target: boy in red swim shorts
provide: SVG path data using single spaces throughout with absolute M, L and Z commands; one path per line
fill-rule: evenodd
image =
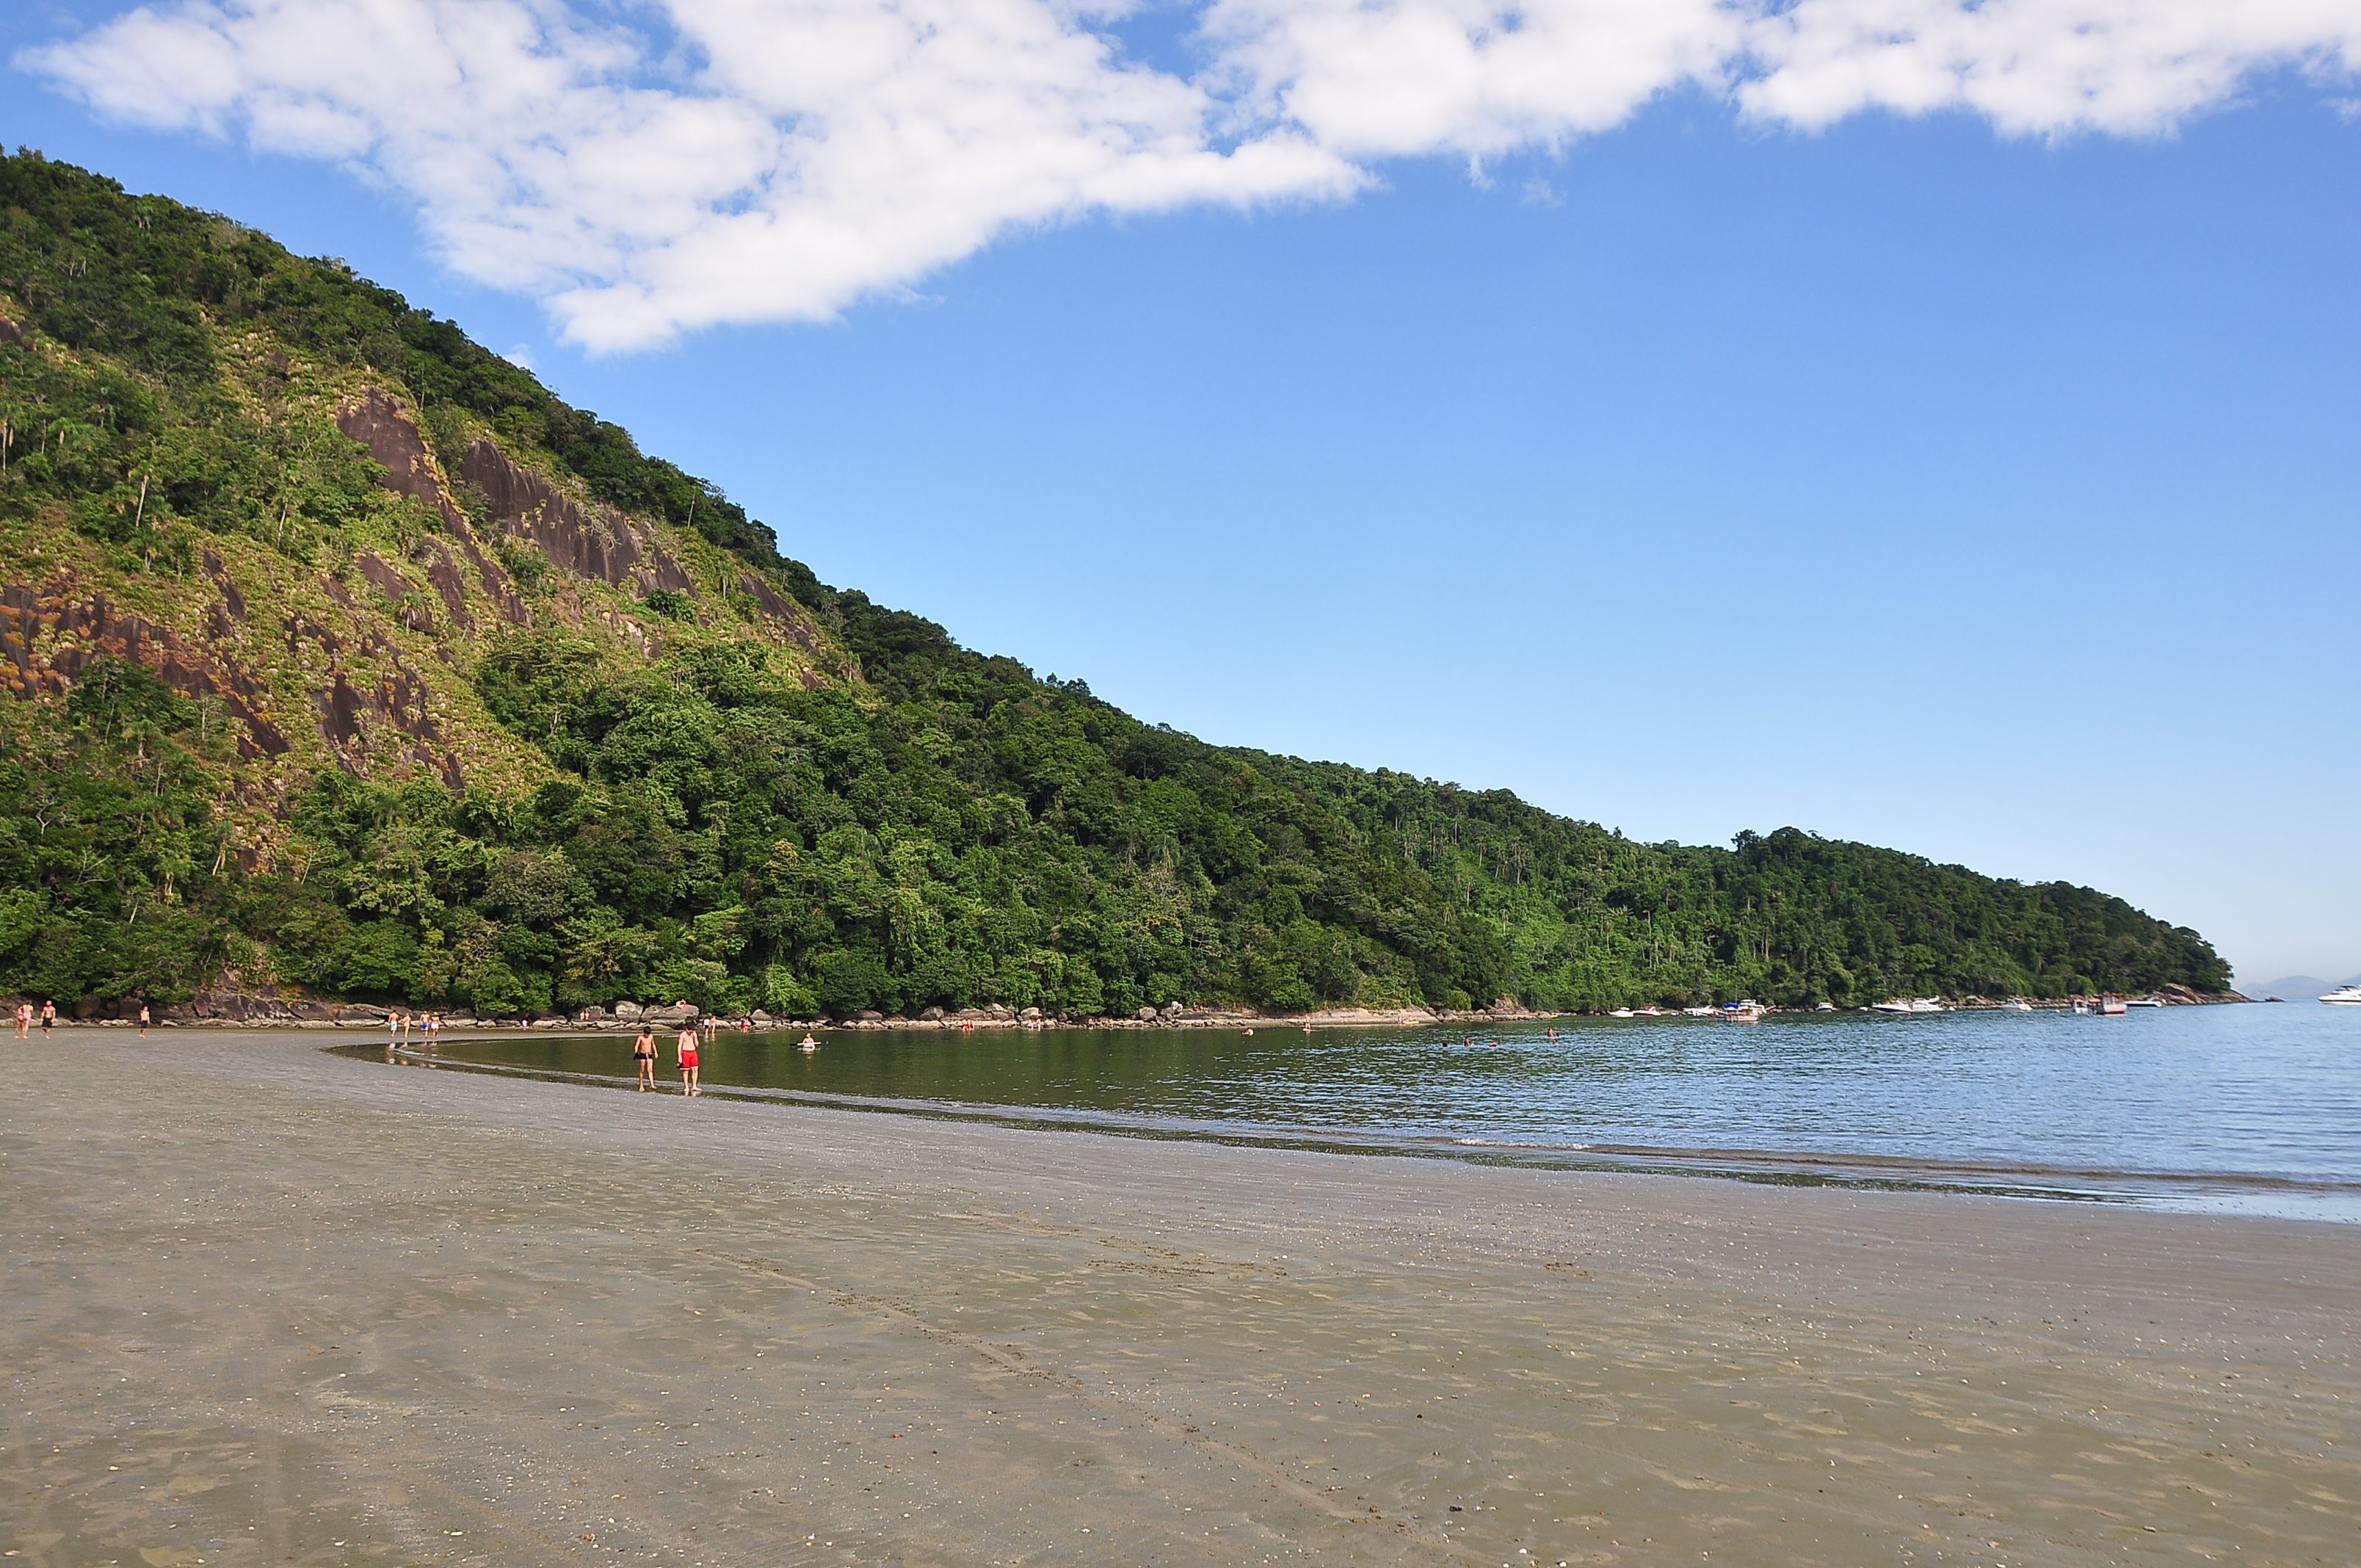
M 696 1096 L 701 1092 L 698 1083 L 698 1031 L 693 1023 L 681 1028 L 676 1042 L 677 1061 L 683 1078 L 685 1096 Z

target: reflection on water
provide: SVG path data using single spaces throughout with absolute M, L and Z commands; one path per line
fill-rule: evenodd
M 799 1033 L 719 1036 L 704 1053 L 708 1086 L 957 1105 L 1036 1108 L 1180 1129 L 1328 1134 L 1514 1152 L 1683 1152 L 1690 1163 L 1813 1167 L 1820 1156 L 1872 1174 L 1885 1163 L 1940 1179 L 2020 1176 L 2015 1185 L 2120 1191 L 2215 1208 L 2361 1219 L 2361 1012 L 2294 1004 L 2151 1010 L 2119 1018 L 1981 1013 L 1915 1017 L 1792 1016 L 1752 1025 L 1697 1020 L 1570 1020 L 1487 1028 L 1468 1046 L 1464 1029 L 1258 1030 L 828 1031 L 817 1054 L 798 1051 Z M 631 1080 L 631 1034 L 557 1036 L 519 1033 L 442 1041 L 445 1060 Z

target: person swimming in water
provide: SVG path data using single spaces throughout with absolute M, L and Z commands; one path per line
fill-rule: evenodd
M 800 1044 L 799 1048 L 805 1054 L 814 1054 L 818 1049 L 818 1044 L 814 1036 L 808 1030 Z

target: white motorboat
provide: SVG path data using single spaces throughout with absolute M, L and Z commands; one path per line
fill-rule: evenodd
M 2160 999 L 2152 996 L 2126 999 L 2125 1006 L 2129 1008 L 2160 1008 L 2166 1005 Z
M 1608 1015 L 1613 1018 L 1623 1019 L 1633 1018 L 1636 1014 L 1632 1009 L 1627 1008 L 1619 1008 L 1611 1011 Z
M 1918 998 L 1911 1001 L 1907 1005 L 1907 1011 L 1912 1014 L 1938 1014 L 1949 1011 L 1948 1004 L 1938 999 L 1931 998 Z
M 1912 1003 L 1898 998 L 1872 1004 L 1869 1010 L 1877 1013 L 1890 1014 L 1905 1014 L 1913 1011 Z
M 1750 999 L 1725 1003 L 1721 1010 L 1721 1015 L 1726 1021 L 1747 1022 L 1758 1022 L 1766 1014 L 1767 1009 L 1762 1004 Z
M 2021 998 L 2012 998 L 2001 1004 L 2001 1010 L 2017 1013 L 2030 1013 L 2035 1011 L 2030 1003 Z
M 2361 1005 L 2361 981 L 2334 989 L 2318 998 L 2323 1003 Z
M 1681 1011 L 1684 1015 L 1693 1017 L 1710 1017 L 1715 1015 L 1719 1010 L 1709 1005 L 1685 1007 Z
M 1837 1012 L 1836 1004 L 1831 1001 L 1823 999 L 1816 1003 L 1814 1012 Z

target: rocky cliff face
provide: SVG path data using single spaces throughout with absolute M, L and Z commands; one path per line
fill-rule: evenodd
M 383 783 L 415 773 L 459 791 L 475 784 L 511 790 L 548 775 L 548 763 L 491 718 L 470 684 L 477 663 L 506 637 L 537 630 L 572 635 L 594 654 L 645 661 L 662 650 L 665 620 L 644 608 L 647 594 L 667 591 L 694 607 L 698 620 L 775 650 L 807 688 L 849 676 L 850 663 L 802 607 L 702 542 L 597 503 L 479 432 L 467 438 L 452 476 L 403 396 L 376 384 L 355 387 L 324 404 L 273 410 L 291 423 L 320 418 L 367 458 L 370 483 L 397 502 L 348 520 L 300 558 L 242 532 L 216 536 L 175 571 L 138 570 L 55 517 L 0 538 L 0 687 L 16 699 L 60 699 L 93 659 L 109 656 L 151 670 L 176 694 L 201 700 L 234 731 L 238 759 L 257 765 L 225 782 L 225 797 L 252 810 L 249 838 L 267 859 L 275 814 L 302 778 L 325 766 Z

